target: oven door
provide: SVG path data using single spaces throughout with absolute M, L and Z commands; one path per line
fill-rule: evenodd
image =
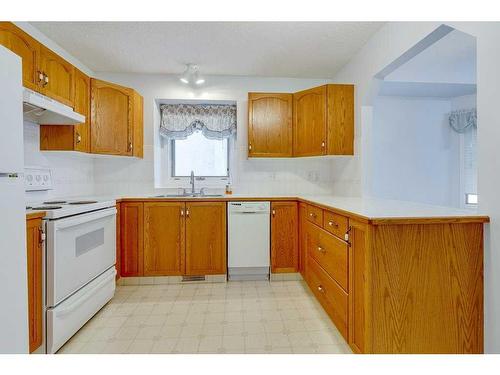
M 47 222 L 47 307 L 55 306 L 115 264 L 116 260 L 116 207 L 106 209 Z

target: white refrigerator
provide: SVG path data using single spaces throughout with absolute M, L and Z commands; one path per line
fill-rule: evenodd
M 25 217 L 25 197 L 23 177 L 24 162 L 23 133 L 23 103 L 22 71 L 21 58 L 0 45 L 0 200 L 0 299 L 2 306 L 0 310 L 0 353 L 28 353 L 28 303 L 27 280 L 26 228 Z

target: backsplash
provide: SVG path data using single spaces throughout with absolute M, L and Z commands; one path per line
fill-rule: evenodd
M 24 152 L 25 166 L 47 167 L 51 169 L 53 184 L 53 190 L 45 191 L 26 192 L 26 198 L 27 202 L 44 200 L 56 197 L 58 198 L 65 197 L 87 196 L 95 194 L 94 175 L 94 167 L 93 160 L 89 155 L 66 152 L 40 152 L 39 139 L 40 126 L 36 124 L 24 121 Z

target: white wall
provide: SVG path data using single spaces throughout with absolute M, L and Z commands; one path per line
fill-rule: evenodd
M 99 78 L 135 88 L 144 98 L 144 131 L 145 155 L 143 160 L 117 159 L 96 159 L 94 165 L 96 189 L 104 194 L 112 194 L 119 191 L 123 194 L 154 194 L 156 168 L 156 184 L 162 187 L 169 187 L 164 176 L 168 172 L 166 163 L 161 161 L 161 155 L 165 156 L 166 149 L 162 147 L 158 133 L 159 117 L 155 99 L 192 99 L 237 101 L 237 136 L 233 152 L 233 192 L 238 193 L 285 194 L 326 194 L 355 195 L 360 194 L 357 161 L 356 157 L 329 157 L 298 159 L 273 159 L 247 160 L 247 95 L 249 91 L 292 92 L 323 84 L 326 80 L 224 76 L 206 76 L 206 84 L 197 91 L 181 83 L 177 76 L 168 75 L 122 74 L 98 73 Z
M 500 126 L 498 126 L 498 103 L 500 103 L 500 76 L 497 69 L 500 64 L 500 49 L 498 43 L 500 32 L 500 22 L 461 22 L 448 25 L 477 37 L 477 98 L 478 120 L 478 176 L 479 210 L 488 214 L 492 222 L 486 226 L 485 235 L 485 352 L 500 353 L 500 272 L 500 200 L 498 189 L 500 182 L 500 158 L 498 158 L 498 140 L 500 140 Z M 437 28 L 441 24 L 432 22 L 397 22 L 388 24 L 381 28 L 357 54 L 333 79 L 337 82 L 355 82 L 357 91 L 356 99 L 358 104 L 356 108 L 358 134 L 362 135 L 359 152 L 362 168 L 362 188 L 364 192 L 367 185 L 366 169 L 371 165 L 365 157 L 370 145 L 365 141 L 371 132 L 371 100 L 374 89 L 374 76 L 389 64 Z
M 459 159 L 460 155 L 458 134 L 452 131 L 447 122 L 447 115 L 451 109 L 451 101 L 446 99 L 435 99 L 400 97 L 378 97 L 374 103 L 371 148 L 372 167 L 370 171 L 372 186 L 369 188 L 373 196 L 390 199 L 405 200 L 447 206 L 459 206 Z

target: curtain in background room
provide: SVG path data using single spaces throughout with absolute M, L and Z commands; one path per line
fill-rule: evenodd
M 221 139 L 228 138 L 236 133 L 236 105 L 197 104 L 162 104 L 160 107 L 161 113 L 160 134 L 170 139 L 185 139 L 196 131 L 201 131 L 204 136 L 209 139 Z

